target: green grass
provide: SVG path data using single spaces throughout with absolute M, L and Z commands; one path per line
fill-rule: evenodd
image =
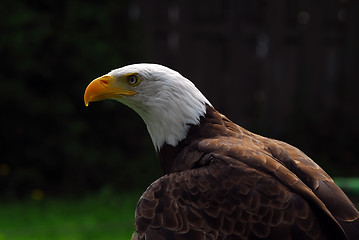
M 137 201 L 140 195 L 140 193 L 115 195 L 106 192 L 81 199 L 65 199 L 61 200 L 55 199 L 46 199 L 39 201 L 29 200 L 18 202 L 4 203 L 0 203 L 0 240 L 49 240 L 89 240 L 94 239 L 98 240 L 117 239 L 124 239 L 129 240 L 134 230 L 134 212 Z
M 337 177 L 335 178 L 334 179 L 335 183 L 345 192 L 354 204 L 359 211 L 359 178 L 357 177 L 346 178 L 344 177 Z
M 129 240 L 134 230 L 134 213 L 136 204 L 141 194 L 139 192 L 119 194 L 114 194 L 112 190 L 105 189 L 101 192 L 81 199 L 45 199 L 40 201 L 30 200 L 11 202 L 0 202 L 0 240 L 93 240 L 120 240 L 124 239 Z M 352 193 L 352 199 L 359 207 L 359 180 L 355 179 L 335 178 L 337 184 Z
M 338 177 L 334 179 L 336 184 L 342 188 L 352 192 L 353 193 L 357 195 L 359 195 L 359 178 L 353 178 L 355 177 L 349 178 L 342 178 Z

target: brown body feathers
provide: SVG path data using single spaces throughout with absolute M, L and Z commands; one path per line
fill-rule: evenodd
M 158 153 L 165 175 L 151 184 L 142 196 L 137 205 L 135 222 L 138 235 L 134 238 L 151 240 L 174 239 L 200 240 L 205 239 L 217 240 L 258 239 L 296 239 L 300 240 L 311 239 L 359 239 L 359 213 L 344 193 L 322 169 L 300 150 L 283 142 L 263 137 L 252 133 L 233 123 L 208 105 L 207 112 L 198 125 L 190 127 L 187 137 L 175 147 L 165 144 Z

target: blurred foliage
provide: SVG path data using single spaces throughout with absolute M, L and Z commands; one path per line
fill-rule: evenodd
M 29 197 L 35 189 L 40 189 L 45 195 L 82 194 L 102 188 L 105 184 L 111 184 L 118 189 L 128 189 L 134 186 L 145 186 L 158 175 L 158 167 L 150 167 L 158 163 L 143 121 L 131 110 L 117 103 L 105 102 L 84 107 L 83 96 L 85 88 L 90 81 L 114 68 L 136 61 L 141 57 L 142 47 L 140 26 L 128 18 L 129 1 L 4 1 L 0 2 L 0 27 L 1 31 L 0 52 L 2 59 L 0 74 L 1 134 L 3 138 L 2 155 L 0 162 L 0 194 L 2 199 L 17 197 Z

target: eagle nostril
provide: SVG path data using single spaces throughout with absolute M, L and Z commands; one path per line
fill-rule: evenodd
M 100 83 L 105 87 L 107 87 L 108 83 L 108 81 L 102 80 L 100 80 Z

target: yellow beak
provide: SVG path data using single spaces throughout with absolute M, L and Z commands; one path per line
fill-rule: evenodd
M 137 93 L 134 91 L 125 89 L 120 87 L 116 84 L 115 83 L 115 77 L 109 75 L 105 75 L 103 76 L 98 78 L 92 81 L 87 87 L 85 91 L 84 98 L 85 105 L 88 106 L 89 102 L 93 102 L 103 100 L 105 99 L 118 98 L 124 95 L 129 96 L 135 95 Z

